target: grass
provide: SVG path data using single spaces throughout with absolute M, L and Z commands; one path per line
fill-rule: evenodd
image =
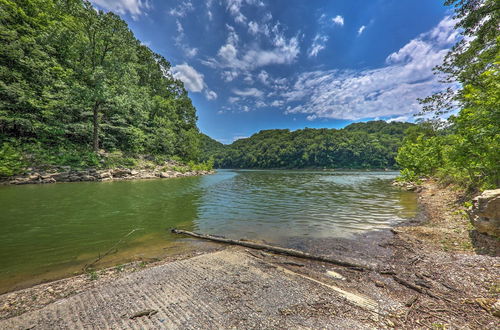
M 98 273 L 96 272 L 98 271 L 92 270 L 88 270 L 87 272 L 88 278 L 90 281 L 94 281 L 98 279 L 99 277 Z

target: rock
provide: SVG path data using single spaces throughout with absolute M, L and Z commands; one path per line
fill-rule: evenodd
M 59 172 L 61 173 L 57 173 L 53 175 L 52 174 L 52 178 L 56 180 L 57 181 L 66 181 L 68 180 L 70 175 L 69 172 Z
M 139 174 L 139 171 L 135 170 L 131 170 L 130 173 L 130 175 L 135 176 Z
M 97 178 L 102 179 L 110 178 L 111 177 L 111 173 L 108 171 L 103 171 L 105 172 L 100 172 L 97 174 Z
M 169 172 L 161 172 L 160 175 L 161 178 L 170 178 L 171 176 Z
M 492 305 L 491 309 L 491 313 L 495 316 L 500 318 L 500 299 L 496 299 L 498 300 Z
M 340 274 L 336 272 L 331 270 L 327 270 L 326 273 L 326 275 L 335 279 L 342 280 L 346 280 L 345 277 Z
M 90 175 L 82 175 L 84 176 L 80 176 L 81 181 L 95 181 L 96 179 L 96 178 Z
M 46 184 L 56 183 L 56 180 L 54 178 L 50 177 L 49 178 L 43 179 L 42 179 L 41 183 Z
M 117 168 L 119 169 L 115 169 L 111 172 L 113 177 L 124 177 L 130 174 L 132 172 L 128 169 L 123 169 Z
M 470 215 L 471 221 L 478 232 L 496 237 L 500 237 L 500 188 L 495 190 L 486 190 L 480 195 L 473 199 L 473 206 Z

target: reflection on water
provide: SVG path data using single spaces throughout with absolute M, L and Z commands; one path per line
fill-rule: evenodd
M 222 170 L 211 176 L 163 180 L 19 186 L 0 186 L 0 292 L 11 289 L 20 284 L 29 284 L 45 279 L 51 279 L 80 271 L 82 267 L 109 249 L 133 229 L 139 229 L 121 244 L 116 254 L 106 257 L 106 262 L 115 264 L 139 258 L 160 257 L 175 249 L 183 249 L 183 240 L 168 233 L 168 229 L 173 227 L 240 238 L 262 239 L 270 242 L 281 243 L 288 238 L 298 236 L 321 237 L 344 237 L 360 231 L 387 227 L 391 224 L 413 216 L 416 211 L 415 195 L 392 188 L 388 182 L 398 173 L 392 172 L 275 171 L 242 171 Z
M 194 222 L 199 231 L 226 235 L 238 238 L 263 239 L 270 242 L 279 242 L 293 236 L 328 237 L 345 237 L 361 231 L 385 228 L 401 220 L 413 217 L 416 212 L 416 200 L 415 194 L 394 189 L 389 183 L 397 174 L 396 172 L 343 172 L 321 171 L 256 171 L 243 170 L 220 172 L 224 179 L 212 178 L 215 182 L 206 186 L 198 210 L 200 215 Z

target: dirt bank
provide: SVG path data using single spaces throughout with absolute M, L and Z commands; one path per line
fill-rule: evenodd
M 299 237 L 290 240 L 287 246 L 310 252 L 373 265 L 378 271 L 357 271 L 320 262 L 288 257 L 236 247 L 212 245 L 222 251 L 205 253 L 195 257 L 187 255 L 146 266 L 138 264 L 121 271 L 115 269 L 105 270 L 99 280 L 91 282 L 90 275 L 63 280 L 64 285 L 50 283 L 0 296 L 1 317 L 0 328 L 25 328 L 35 325 L 39 328 L 109 327 L 226 328 L 373 328 L 453 328 L 496 329 L 500 327 L 497 308 L 500 291 L 500 261 L 498 257 L 498 242 L 474 233 L 463 214 L 463 197 L 458 190 L 440 188 L 435 182 L 426 182 L 420 193 L 421 217 L 395 229 L 364 234 L 354 239 L 306 239 Z M 155 314 L 130 319 L 135 313 L 151 309 Z

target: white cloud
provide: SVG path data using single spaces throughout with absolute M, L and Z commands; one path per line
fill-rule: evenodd
M 178 17 L 185 17 L 189 12 L 194 10 L 194 6 L 192 5 L 191 1 L 184 1 L 174 8 L 172 8 L 169 12 L 170 15 Z
M 238 77 L 239 73 L 235 71 L 223 71 L 221 74 L 222 79 L 226 82 L 230 82 L 236 78 Z
M 236 140 L 248 138 L 248 136 L 234 136 L 232 142 L 236 141 Z
M 207 99 L 208 100 L 213 100 L 217 99 L 218 95 L 213 91 L 206 89 L 205 92 L 205 96 Z
M 337 70 L 306 72 L 299 75 L 292 87 L 282 94 L 288 105 L 286 113 L 301 113 L 308 114 L 308 119 L 313 120 L 317 118 L 332 118 L 354 120 L 378 117 L 398 117 L 407 116 L 419 112 L 421 107 L 416 98 L 425 97 L 444 87 L 433 74 L 433 67 L 442 63 L 443 58 L 450 48 L 457 40 L 459 35 L 455 30 L 453 19 L 447 16 L 432 30 L 417 37 L 409 42 L 399 50 L 389 55 L 386 61 L 387 65 L 377 69 L 358 71 L 341 71 Z
M 337 25 L 342 26 L 344 25 L 344 17 L 340 15 L 338 15 L 333 18 L 332 17 L 332 22 Z
M 100 7 L 107 10 L 123 15 L 129 13 L 135 21 L 140 16 L 145 13 L 145 11 L 151 8 L 151 6 L 148 0 L 91 0 L 91 2 Z
M 186 63 L 174 66 L 170 70 L 173 77 L 182 81 L 186 89 L 191 92 L 200 92 L 204 91 L 205 97 L 209 100 L 213 100 L 217 98 L 217 94 L 209 89 L 204 81 L 204 75 Z
M 263 92 L 255 88 L 248 88 L 244 89 L 233 89 L 233 93 L 239 96 L 246 97 L 250 96 L 259 98 L 263 96 Z
M 218 58 L 211 58 L 207 60 L 201 60 L 202 63 L 213 68 L 221 68 L 228 69 L 239 72 L 247 72 L 257 68 L 273 64 L 290 64 L 294 62 L 300 52 L 298 37 L 286 38 L 280 30 L 279 26 L 275 25 L 270 31 L 270 37 L 268 41 L 272 46 L 264 50 L 258 43 L 253 43 L 247 46 L 242 50 L 239 49 L 239 37 L 232 26 L 226 25 L 228 32 L 228 36 L 225 44 L 221 46 L 217 54 Z
M 358 36 L 362 34 L 366 28 L 365 24 L 364 26 L 363 24 L 358 30 L 357 35 L 358 33 Z
M 269 79 L 269 74 L 264 70 L 262 70 L 257 76 L 257 77 L 262 83 L 266 85 L 269 84 L 268 77 Z
M 207 0 L 206 3 L 207 14 L 210 21 L 212 21 L 213 17 L 213 15 L 211 9 L 213 1 L 214 0 Z
M 251 21 L 250 23 L 249 21 L 248 27 L 249 31 L 252 35 L 256 35 L 259 31 L 259 26 L 257 22 Z
M 179 20 L 176 20 L 176 24 L 177 30 L 178 35 L 174 38 L 175 43 L 179 48 L 183 50 L 183 51 L 188 58 L 192 58 L 198 54 L 198 50 L 199 49 L 190 47 L 184 42 L 185 36 L 184 29 L 182 25 Z
M 270 105 L 274 107 L 280 107 L 284 105 L 284 101 L 282 100 L 274 100 Z
M 401 116 L 400 116 L 386 120 L 386 122 L 390 123 L 393 122 L 405 122 L 409 120 L 410 118 L 411 117 L 407 115 L 403 115 Z
M 200 92 L 204 89 L 205 85 L 204 80 L 204 75 L 198 72 L 192 67 L 185 63 L 184 64 L 173 66 L 171 69 L 174 78 L 178 79 L 184 82 L 184 84 L 187 90 L 193 92 Z
M 311 57 L 316 57 L 318 53 L 326 47 L 325 45 L 328 40 L 328 36 L 324 35 L 317 34 L 313 40 L 313 42 L 308 52 L 308 56 Z
M 229 97 L 228 100 L 228 102 L 232 104 L 238 102 L 240 99 L 240 97 Z
M 236 22 L 241 24 L 245 24 L 247 21 L 247 17 L 241 12 L 241 8 L 242 8 L 244 4 L 258 6 L 262 7 L 264 4 L 262 1 L 258 0 L 226 0 L 226 7 L 229 12 L 235 21 Z

